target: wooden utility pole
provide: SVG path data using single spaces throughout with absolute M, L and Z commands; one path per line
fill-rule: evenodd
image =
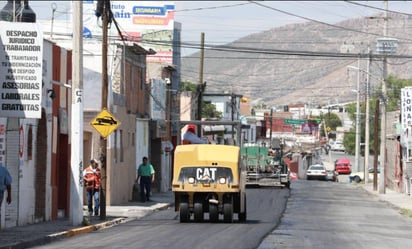
M 368 175 L 369 161 L 370 150 L 369 143 L 370 138 L 369 123 L 370 105 L 369 101 L 370 77 L 370 66 L 372 58 L 370 49 L 368 44 L 368 51 L 369 57 L 367 65 L 366 83 L 366 87 L 365 102 L 366 103 L 365 110 L 365 139 L 364 166 L 364 175 L 366 176 Z M 369 180 L 368 177 L 363 177 L 365 178 L 364 183 L 367 184 Z
M 202 118 L 202 111 L 203 93 L 204 89 L 203 78 L 204 58 L 204 42 L 205 36 L 203 32 L 201 34 L 201 43 L 200 52 L 199 71 L 199 80 L 197 90 L 197 115 L 196 119 L 200 121 Z M 201 135 L 201 125 L 197 125 L 197 131 L 198 135 Z
M 383 73 L 382 92 L 382 96 L 383 102 L 382 100 L 381 123 L 381 132 L 380 163 L 380 170 L 379 193 L 384 195 L 386 191 L 385 187 L 386 181 L 386 116 L 387 94 L 387 78 L 386 80 L 387 74 L 387 56 L 385 55 L 383 59 Z M 388 0 L 385 1 L 384 24 L 384 30 L 383 32 L 384 38 L 387 38 L 388 12 Z M 386 53 L 386 51 L 383 52 Z
M 231 121 L 234 121 L 235 119 L 235 113 L 236 103 L 237 103 L 235 94 L 232 91 L 231 96 Z M 234 142 L 235 137 L 234 130 L 233 132 L 233 127 L 232 125 L 231 132 L 231 137 Z M 238 130 L 237 132 L 239 132 Z
M 102 90 L 102 96 L 101 103 L 102 109 L 107 109 L 108 87 L 107 62 L 107 49 L 108 27 L 108 21 L 109 9 L 110 0 L 104 0 L 102 16 Z M 100 136 L 100 150 L 101 172 L 101 176 L 100 199 L 100 219 L 106 219 L 106 200 L 107 178 L 107 139 Z
M 271 106 L 270 113 L 270 135 L 269 133 L 270 137 L 269 135 L 270 141 L 269 141 L 271 144 L 272 140 L 272 135 L 273 119 L 273 109 Z
M 166 79 L 166 118 L 166 141 L 171 142 L 171 84 L 170 79 Z
M 200 54 L 199 69 L 198 96 L 197 120 L 201 120 L 202 115 L 201 112 L 202 108 L 203 88 L 203 79 L 204 59 L 204 42 L 205 36 L 203 32 L 201 34 L 201 41 Z
M 373 166 L 374 170 L 373 187 L 373 191 L 377 191 L 377 173 L 376 173 L 378 168 L 377 165 L 378 161 L 378 157 L 379 139 L 379 106 L 380 102 L 379 99 L 376 99 L 375 109 L 374 128 L 374 162 Z M 369 175 L 365 175 L 365 180 L 368 176 Z

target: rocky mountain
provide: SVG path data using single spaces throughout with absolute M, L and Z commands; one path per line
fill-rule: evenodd
M 384 27 L 384 16 L 374 16 L 376 17 L 352 19 L 330 25 L 313 22 L 288 25 L 249 35 L 224 46 L 210 47 L 205 39 L 203 78 L 207 85 L 206 91 L 211 93 L 216 92 L 231 92 L 248 97 L 252 104 L 280 105 L 302 103 L 313 105 L 333 104 L 356 101 L 356 94 L 359 71 L 359 91 L 363 100 L 366 90 L 366 82 L 368 54 L 368 46 L 371 52 L 370 75 L 371 92 L 380 91 L 381 80 L 384 74 L 383 57 L 377 53 L 376 40 L 383 37 Z M 412 45 L 412 20 L 408 16 L 397 14 L 389 14 L 387 25 L 387 37 L 398 39 L 396 54 L 387 57 L 387 75 L 393 75 L 399 78 L 406 79 L 412 78 Z M 182 80 L 198 83 L 199 73 L 200 52 L 182 58 Z

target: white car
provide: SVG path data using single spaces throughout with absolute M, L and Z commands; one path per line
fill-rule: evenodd
M 349 179 L 350 182 L 354 182 L 359 183 L 364 180 L 364 172 L 362 171 L 358 172 L 354 172 L 350 174 Z M 373 180 L 374 174 L 374 170 L 373 168 L 369 168 L 368 171 L 369 172 L 368 177 L 368 181 L 369 181 Z M 377 169 L 378 177 L 380 172 L 379 169 Z
M 309 167 L 306 171 L 306 176 L 307 180 L 315 179 L 322 180 L 326 180 L 327 178 L 327 171 L 325 166 L 320 164 L 310 165 Z
M 331 151 L 338 151 L 345 152 L 345 148 L 342 141 L 335 141 L 331 146 Z

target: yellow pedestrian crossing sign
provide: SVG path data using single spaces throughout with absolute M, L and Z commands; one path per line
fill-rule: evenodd
M 110 112 L 105 109 L 103 109 L 90 123 L 91 126 L 96 129 L 103 138 L 105 138 L 109 135 L 120 126 L 121 122 L 116 119 Z

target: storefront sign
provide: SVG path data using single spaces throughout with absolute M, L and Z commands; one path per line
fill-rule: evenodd
M 1 86 L 0 103 L 0 116 L 5 117 L 30 118 L 41 118 L 42 77 L 43 43 L 43 34 L 36 23 L 20 23 L 0 22 L 0 82 Z

